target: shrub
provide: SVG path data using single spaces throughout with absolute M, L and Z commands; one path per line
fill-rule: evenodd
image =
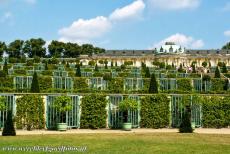
M 12 112 L 10 109 L 7 113 L 7 118 L 5 123 L 4 126 L 2 134 L 2 136 L 16 136 L 16 132 L 14 126 L 12 116 Z
M 76 77 L 81 77 L 81 72 L 80 65 L 78 63 L 76 66 L 77 70 L 76 68 Z
M 6 60 L 4 63 L 3 70 L 4 74 L 8 75 L 8 66 Z
M 158 84 L 156 80 L 156 79 L 154 72 L 151 76 L 150 84 L 149 89 L 149 93 L 158 93 Z
M 48 92 L 50 88 L 51 90 L 52 86 L 52 78 L 49 76 L 42 76 L 38 78 L 39 80 L 39 86 L 40 92 Z
M 60 96 L 56 97 L 54 102 L 53 104 L 53 108 L 57 110 L 61 115 L 61 118 L 58 120 L 60 120 L 59 122 L 63 123 L 67 122 L 63 119 L 66 119 L 66 112 L 71 110 L 72 108 L 71 97 L 69 96 Z
M 184 113 L 183 112 L 182 121 L 180 125 L 179 132 L 182 133 L 192 133 L 193 131 L 191 124 L 191 111 L 190 107 L 187 106 Z
M 138 108 L 138 103 L 137 101 L 133 99 L 128 98 L 126 99 L 125 99 L 119 103 L 119 111 L 122 111 L 123 113 L 123 122 L 128 123 L 126 122 L 130 122 L 129 119 L 130 119 L 129 116 L 128 112 L 131 111 L 137 110 Z
M 145 70 L 145 78 L 150 78 L 151 74 L 150 76 L 150 71 L 148 67 L 146 67 Z
M 32 84 L 31 83 L 31 88 L 30 92 L 35 93 L 39 93 L 40 91 L 39 86 L 38 79 L 36 71 L 35 71 L 33 75 Z
M 107 116 L 106 111 L 107 101 L 105 96 L 104 95 L 92 94 L 90 95 L 88 95 L 82 98 L 81 111 L 81 117 L 80 124 L 81 124 L 80 128 L 89 128 L 93 129 L 98 128 L 105 128 L 106 126 L 106 122 Z
M 218 65 L 215 70 L 215 74 L 214 78 L 220 78 L 221 76 L 220 75 L 220 71 L 218 67 Z
M 210 128 L 219 128 L 226 127 L 230 125 L 230 98 L 229 96 L 225 97 L 215 96 L 210 97 L 206 96 L 208 97 L 204 97 L 204 103 L 202 104 L 202 108 L 203 112 L 202 121 L 203 127 Z
M 26 70 L 22 69 L 18 70 L 14 70 L 14 73 L 20 75 L 26 75 L 27 71 L 26 73 Z
M 141 120 L 140 124 L 142 128 L 162 128 L 169 127 L 170 112 L 169 107 L 169 101 L 170 101 L 167 97 L 167 95 L 161 94 L 156 94 L 158 95 L 154 95 L 142 97 L 141 102 L 141 113 L 140 111 Z
M 190 83 L 192 83 L 191 79 L 177 79 L 177 89 L 183 91 L 192 91 L 192 84 Z

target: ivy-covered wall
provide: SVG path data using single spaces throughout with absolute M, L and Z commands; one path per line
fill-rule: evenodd
M 34 129 L 40 129 L 44 128 L 45 124 L 44 113 L 44 103 L 42 97 L 38 95 L 23 95 L 23 96 L 17 99 L 16 104 L 17 102 L 16 115 L 16 124 L 17 128 L 25 129 L 29 130 Z
M 107 113 L 106 108 L 108 102 L 105 95 L 95 94 L 89 94 L 91 95 L 87 95 L 82 98 L 81 107 L 81 113 L 80 124 L 80 128 L 87 128 L 94 129 L 101 128 L 105 128 L 106 126 Z
M 170 115 L 169 104 L 169 100 L 167 96 L 167 95 L 162 94 L 158 94 L 156 95 L 146 96 L 142 97 L 141 102 L 141 110 L 140 117 L 141 115 L 141 120 L 140 124 L 142 128 L 162 128 L 169 127 Z

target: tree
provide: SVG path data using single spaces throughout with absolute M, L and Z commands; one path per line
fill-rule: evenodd
M 186 71 L 184 70 L 182 65 L 181 63 L 179 69 L 178 67 L 178 72 L 183 73 Z
M 223 46 L 222 49 L 230 49 L 230 42 L 227 42 L 229 43 L 225 43 L 227 44 Z
M 94 71 L 97 72 L 99 71 L 97 64 L 96 63 Z
M 58 96 L 55 100 L 53 104 L 53 107 L 61 114 L 60 121 L 58 122 L 65 123 L 66 123 L 65 118 L 66 120 L 65 116 L 66 118 L 66 112 L 71 110 L 72 109 L 71 98 L 70 96 Z
M 150 78 L 151 74 L 150 76 L 150 71 L 148 67 L 146 67 L 145 70 L 145 78 Z
M 45 70 L 48 70 L 48 62 L 45 62 Z
M 81 77 L 81 71 L 80 66 L 81 65 L 77 64 L 76 75 L 77 77 Z
M 48 46 L 49 54 L 51 57 L 55 57 L 58 58 L 62 57 L 64 50 L 64 46 L 66 45 L 62 42 L 57 41 L 53 40 Z
M 81 47 L 76 43 L 72 43 L 68 42 L 69 43 L 64 44 L 64 57 L 73 58 L 75 58 L 79 56 L 81 51 Z
M 4 51 L 5 53 L 7 48 L 5 42 L 1 42 L 0 40 L 0 57 L 2 57 L 4 53 Z
M 228 71 L 225 63 L 223 63 L 222 69 L 222 73 L 228 73 Z
M 111 67 L 113 67 L 113 60 L 111 63 Z
M 25 41 L 23 49 L 24 53 L 27 53 L 28 55 L 28 57 L 32 58 L 37 56 L 40 57 L 45 57 L 46 53 L 46 49 L 45 46 L 46 42 L 41 38 L 36 39 L 32 38 L 29 40 Z
M 202 61 L 202 65 L 205 69 L 206 68 L 208 64 L 205 60 L 203 63 Z
M 226 92 L 229 88 L 229 80 L 227 79 L 225 79 L 224 86 L 223 88 Z
M 154 73 L 152 73 L 150 82 L 149 93 L 158 93 L 158 84 Z
M 5 122 L 2 134 L 2 136 L 16 136 L 16 132 L 14 126 L 12 116 L 12 112 L 10 109 L 7 113 L 7 118 Z
M 16 40 L 12 42 L 8 45 L 7 50 L 7 52 L 9 56 L 9 57 L 20 58 L 24 56 L 23 50 L 21 49 L 23 49 L 24 41 L 22 40 Z
M 221 77 L 219 67 L 217 66 L 216 65 L 215 74 L 214 78 L 220 78 Z
M 196 69 L 194 63 L 192 66 L 192 73 L 196 73 Z
M 35 93 L 39 93 L 40 91 L 39 86 L 38 79 L 36 71 L 35 71 L 33 75 L 33 77 L 31 87 L 31 91 L 29 92 Z
M 81 54 L 85 54 L 90 56 L 94 53 L 94 49 L 93 45 L 89 44 L 83 44 L 81 47 L 82 51 L 81 49 Z
M 179 130 L 180 133 L 192 133 L 193 131 L 191 124 L 191 111 L 190 107 L 187 106 L 185 110 L 185 111 L 182 116 L 182 120 Z
M 7 61 L 5 60 L 3 68 L 3 73 L 4 71 L 5 75 L 8 75 L 8 68 Z

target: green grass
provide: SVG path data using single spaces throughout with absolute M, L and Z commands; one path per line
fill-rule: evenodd
M 147 133 L 143 134 L 140 133 L 136 134 L 82 134 L 60 135 L 41 135 L 27 136 L 5 137 L 0 136 L 0 150 L 2 147 L 9 146 L 23 147 L 27 146 L 31 147 L 36 146 L 50 146 L 54 147 L 61 146 L 87 146 L 87 152 L 77 152 L 80 153 L 106 153 L 104 154 L 115 153 L 143 154 L 147 153 L 152 154 L 158 153 L 181 154 L 197 153 L 208 154 L 214 153 L 219 154 L 230 154 L 230 135 L 216 135 L 194 134 L 165 133 Z M 1 154 L 6 153 L 14 153 L 21 154 L 20 151 L 11 152 L 0 151 Z M 48 152 L 32 152 L 34 153 L 46 153 Z M 33 153 L 31 152 L 21 152 L 22 153 Z M 71 153 L 70 151 L 65 153 Z

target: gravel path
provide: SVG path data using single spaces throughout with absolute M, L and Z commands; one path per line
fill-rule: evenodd
M 18 130 L 16 131 L 17 135 L 39 135 L 58 134 L 95 134 L 106 133 L 110 134 L 129 133 L 177 133 L 178 131 L 178 129 L 134 129 L 131 131 L 116 130 L 106 129 L 90 130 L 92 129 L 73 129 L 71 130 L 65 131 L 63 132 L 59 131 L 41 130 L 25 131 L 27 130 Z M 196 130 L 195 128 L 195 133 L 204 134 L 229 134 L 230 136 L 230 128 L 216 129 L 197 128 Z M 1 130 L 0 133 L 1 134 L 2 134 Z

